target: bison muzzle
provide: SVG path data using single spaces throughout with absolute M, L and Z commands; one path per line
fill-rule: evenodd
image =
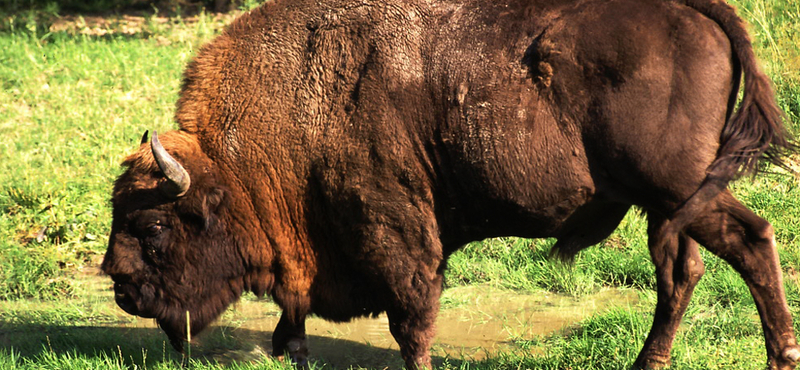
M 430 367 L 429 352 L 447 258 L 463 244 L 495 236 L 556 237 L 555 253 L 566 259 L 609 236 L 633 204 L 647 212 L 650 255 L 656 267 L 658 299 L 652 327 L 635 366 L 649 369 L 669 364 L 673 339 L 693 290 L 704 271 L 698 245 L 725 259 L 741 274 L 751 291 L 763 325 L 768 363 L 771 369 L 793 369 L 800 354 L 787 304 L 771 225 L 738 202 L 726 187 L 738 175 L 758 172 L 760 161 L 781 165 L 783 156 L 795 149 L 785 130 L 768 78 L 759 70 L 744 24 L 722 0 L 274 0 L 238 18 L 224 33 L 202 48 L 186 70 L 175 117 L 181 129 L 148 138 L 124 163 L 126 169 L 114 186 L 112 231 L 102 268 L 113 279 L 116 302 L 129 314 L 155 318 L 177 350 L 183 348 L 188 310 L 193 334 L 205 328 L 246 291 L 271 296 L 284 311 L 273 335 L 273 352 L 305 361 L 305 318 L 312 313 L 335 322 L 385 312 L 408 368 Z M 735 109 L 740 86 L 744 97 Z

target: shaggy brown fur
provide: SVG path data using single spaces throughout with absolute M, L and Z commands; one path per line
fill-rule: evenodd
M 748 283 L 762 319 L 770 368 L 793 369 L 800 354 L 784 294 L 771 226 L 738 203 L 725 188 L 740 173 L 756 173 L 761 158 L 780 165 L 783 153 L 791 150 L 767 77 L 758 69 L 743 25 L 730 6 L 717 0 L 313 0 L 274 0 L 236 20 L 223 34 L 202 49 L 186 71 L 176 116 L 181 129 L 161 135 L 160 142 L 180 169 L 171 172 L 160 169 L 147 142 L 124 162 L 128 170 L 117 180 L 113 194 L 114 220 L 103 269 L 114 279 L 117 303 L 128 313 L 155 318 L 178 350 L 183 346 L 186 310 L 192 315 L 192 332 L 201 331 L 245 291 L 271 296 L 285 311 L 273 335 L 274 352 L 305 362 L 305 317 L 313 313 L 336 322 L 387 311 L 392 333 L 409 368 L 430 365 L 429 353 L 447 257 L 466 242 L 497 236 L 557 237 L 556 252 L 567 259 L 608 236 L 633 204 L 648 212 L 650 253 L 656 266 L 659 298 L 652 329 L 635 365 L 640 368 L 668 365 L 672 341 L 694 287 L 704 271 L 697 243 L 731 263 Z M 192 183 L 184 195 L 164 190 L 176 182 L 163 173 L 188 173 Z M 744 97 L 739 111 L 733 112 L 742 72 L 744 76 Z

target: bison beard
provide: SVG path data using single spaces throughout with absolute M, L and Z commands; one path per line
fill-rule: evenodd
M 220 294 L 209 297 L 211 301 L 203 301 L 185 306 L 171 306 L 167 307 L 157 316 L 156 320 L 159 326 L 167 335 L 171 345 L 178 351 L 183 353 L 184 349 L 184 344 L 187 338 L 187 318 L 190 319 L 190 329 L 191 333 L 199 333 L 218 317 L 228 306 L 231 303 L 238 299 L 240 293 L 234 294 L 228 290 L 219 290 Z M 191 306 L 194 310 L 190 309 L 184 309 Z
M 109 245 L 102 268 L 115 281 L 115 300 L 128 313 L 156 319 L 175 347 L 182 351 L 188 310 L 193 334 L 202 330 L 246 291 L 271 296 L 284 312 L 273 334 L 274 354 L 288 353 L 300 365 L 306 360 L 305 317 L 312 313 L 336 322 L 385 312 L 408 368 L 430 367 L 430 348 L 447 257 L 465 243 L 495 236 L 556 237 L 556 253 L 567 260 L 610 235 L 633 204 L 648 213 L 648 245 L 656 270 L 658 297 L 652 328 L 635 364 L 642 369 L 669 365 L 672 342 L 693 290 L 704 271 L 699 244 L 729 262 L 747 282 L 761 318 L 770 369 L 793 369 L 800 355 L 786 299 L 771 225 L 740 204 L 727 189 L 728 182 L 742 173 L 757 173 L 759 160 L 781 165 L 783 156 L 796 148 L 789 142 L 767 77 L 759 70 L 745 28 L 731 7 L 719 0 L 435 0 L 427 1 L 273 0 L 234 21 L 224 33 L 201 50 L 185 72 L 176 117 L 181 129 L 144 139 L 138 151 L 126 159 L 112 197 L 114 212 Z M 738 111 L 733 110 L 743 74 L 743 98 Z

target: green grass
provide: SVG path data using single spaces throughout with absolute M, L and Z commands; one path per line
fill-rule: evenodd
M 620 286 L 651 289 L 655 288 L 654 268 L 650 262 L 646 241 L 643 237 L 646 226 L 646 218 L 636 210 L 628 214 L 614 235 L 601 244 L 599 248 L 593 248 L 581 253 L 572 264 L 564 263 L 550 257 L 550 252 L 555 240 L 530 240 L 515 238 L 498 238 L 470 244 L 458 252 L 448 261 L 447 285 L 474 284 L 491 284 L 505 288 L 534 291 L 541 289 L 578 296 L 595 291 L 604 286 Z
M 174 32 L 162 25 L 150 29 L 151 38 L 121 35 L 100 37 L 59 33 L 41 37 L 28 33 L 0 34 L 0 129 L 3 139 L 0 147 L 0 181 L 0 211 L 0 251 L 0 297 L 13 298 L 30 297 L 43 298 L 59 294 L 69 288 L 57 280 L 60 268 L 83 264 L 103 251 L 107 238 L 110 214 L 108 201 L 112 182 L 119 173 L 122 156 L 132 150 L 145 130 L 164 130 L 175 127 L 172 121 L 182 70 L 198 45 L 212 36 L 219 23 L 210 18 L 191 28 L 177 23 L 174 28 L 183 27 L 184 32 Z
M 1 21 L 18 27 L 0 33 L 0 179 L 0 339 L 14 337 L 14 341 L 0 340 L 0 369 L 177 369 L 183 360 L 168 347 L 158 329 L 125 329 L 114 326 L 121 319 L 109 296 L 102 301 L 86 301 L 84 287 L 76 285 L 74 277 L 83 265 L 97 263 L 105 250 L 110 218 L 109 195 L 123 156 L 135 148 L 144 130 L 170 130 L 182 71 L 199 46 L 219 31 L 224 20 L 201 13 L 196 23 L 177 18 L 161 24 L 155 17 L 143 20 L 140 33 L 97 36 L 51 31 L 34 16 L 23 13 Z M 553 240 L 495 239 L 469 245 L 450 259 L 447 286 L 484 285 L 529 292 L 555 292 L 581 297 L 605 287 L 624 287 L 639 292 L 641 301 L 631 309 L 617 309 L 594 315 L 567 330 L 544 337 L 519 339 L 518 350 L 499 353 L 484 361 L 440 360 L 442 369 L 625 369 L 633 362 L 649 328 L 655 301 L 655 279 L 646 246 L 644 217 L 634 210 L 608 240 L 580 254 L 572 265 L 559 264 L 547 258 Z M 740 277 L 724 262 L 704 251 L 707 273 L 698 286 L 673 350 L 674 369 L 751 369 L 764 361 L 763 339 L 752 299 Z M 762 65 L 774 81 L 779 100 L 795 133 L 800 131 L 800 4 L 789 0 L 731 0 L 749 21 Z M 771 174 L 753 180 L 745 179 L 732 185 L 738 198 L 775 226 L 790 305 L 797 323 L 800 312 L 800 187 L 796 176 Z M 290 369 L 290 365 L 265 358 L 221 364 L 199 357 L 186 361 L 187 369 Z M 218 345 L 223 348 L 242 346 L 222 333 Z M 800 169 L 798 157 L 791 160 Z

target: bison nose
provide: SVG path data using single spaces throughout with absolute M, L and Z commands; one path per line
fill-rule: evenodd
M 116 282 L 114 285 L 115 296 L 115 300 L 118 306 L 126 312 L 132 315 L 139 315 L 139 311 L 136 303 L 134 299 L 128 292 L 125 286 Z
M 129 283 L 120 283 L 118 282 L 114 284 L 115 300 L 118 306 L 126 312 L 130 314 L 146 318 L 151 318 L 155 317 L 155 313 L 152 309 L 153 305 L 152 293 L 148 294 L 152 289 L 147 286 L 142 287 Z
M 143 298 L 136 286 L 129 284 L 114 283 L 114 300 L 121 309 L 129 314 L 144 317 L 154 317 L 149 313 L 144 311 L 142 307 L 145 302 L 142 301 Z

